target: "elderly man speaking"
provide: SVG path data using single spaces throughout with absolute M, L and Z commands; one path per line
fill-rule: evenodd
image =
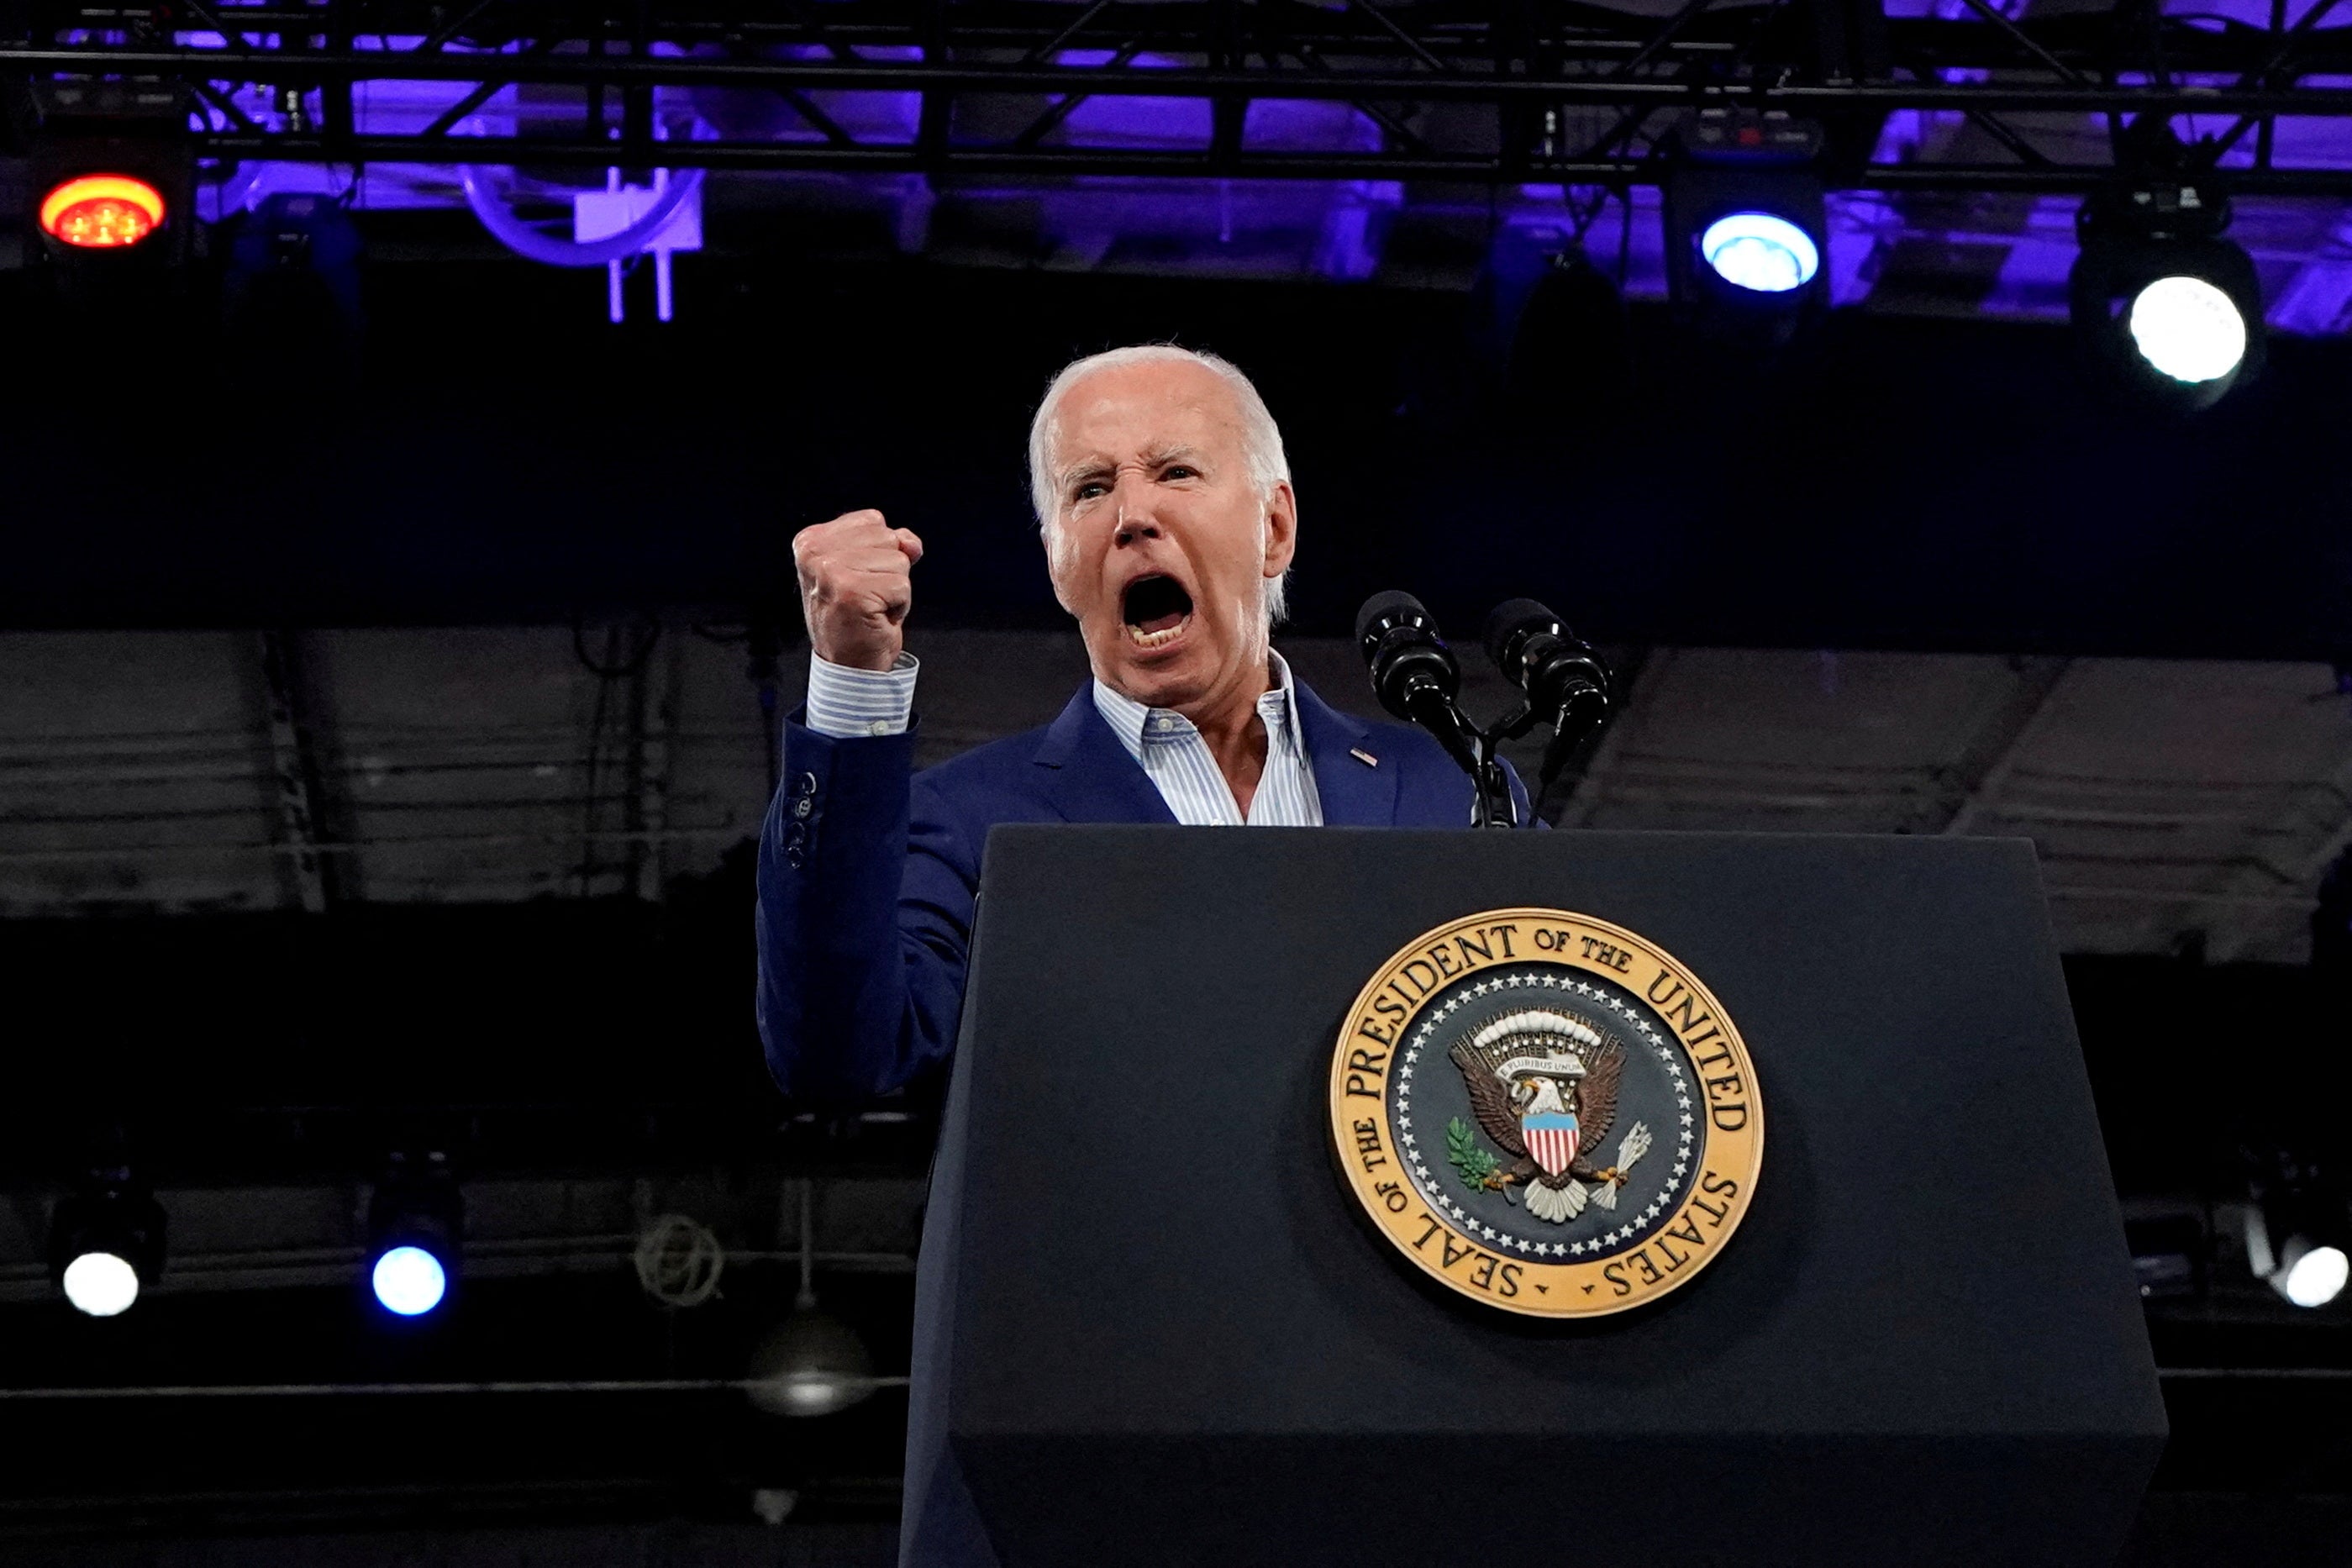
M 760 1024 L 772 1073 L 785 1091 L 849 1100 L 899 1087 L 953 1047 L 982 849 L 997 822 L 1162 823 L 1199 826 L 1463 826 L 1471 818 L 1472 784 L 1433 739 L 1403 727 L 1365 723 L 1332 710 L 1295 677 L 1269 642 L 1297 542 L 1298 511 L 1279 431 L 1250 381 L 1223 359 L 1171 347 L 1140 345 L 1076 362 L 1053 381 L 1034 419 L 1028 457 L 1032 487 L 1055 598 L 1077 620 L 1094 677 L 1054 722 L 913 774 L 911 718 L 919 670 L 903 640 L 922 542 L 868 510 L 803 530 L 793 547 L 813 652 L 806 708 L 786 724 L 782 787 L 764 825 L 759 868 Z

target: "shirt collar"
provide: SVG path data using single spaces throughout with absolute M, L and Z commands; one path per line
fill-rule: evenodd
M 1096 708 L 1132 759 L 1142 763 L 1147 735 L 1156 742 L 1198 733 L 1190 721 L 1171 710 L 1150 708 L 1118 692 L 1097 678 L 1092 685 Z M 1257 710 L 1266 725 L 1270 738 L 1280 735 L 1290 755 L 1305 755 L 1292 671 L 1281 655 L 1269 649 L 1269 662 L 1276 684 L 1257 700 Z

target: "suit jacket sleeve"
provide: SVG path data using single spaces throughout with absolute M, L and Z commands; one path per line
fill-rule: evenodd
M 981 850 L 937 790 L 913 778 L 914 733 L 853 739 L 830 738 L 807 729 L 796 711 L 785 725 L 782 784 L 763 824 L 758 865 L 758 1021 L 772 1074 L 786 1094 L 824 1101 L 856 1101 L 898 1088 L 952 1048 L 961 1010 Z

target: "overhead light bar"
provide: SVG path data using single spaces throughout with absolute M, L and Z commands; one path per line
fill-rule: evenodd
M 117 1317 L 134 1304 L 142 1288 L 159 1274 L 163 1256 L 165 1219 L 160 1205 L 125 1167 L 95 1172 L 77 1192 L 59 1200 L 51 1213 L 50 1261 L 53 1275 L 69 1304 L 89 1317 Z
M 376 1304 L 398 1321 L 425 1320 L 443 1308 L 457 1281 L 462 1228 L 462 1198 L 445 1153 L 434 1152 L 421 1154 L 394 1153 L 371 1198 L 365 1271 L 369 1290 Z
M 2232 216 L 2226 193 L 2210 171 L 2194 167 L 2167 128 L 2133 126 L 2127 173 L 2118 183 L 2086 198 L 2076 214 L 2080 252 L 2070 275 L 2070 316 L 2089 353 L 2117 384 L 2152 401 L 2186 411 L 2208 407 L 2258 373 L 2264 356 L 2265 333 L 2260 280 L 2244 249 L 2223 237 Z

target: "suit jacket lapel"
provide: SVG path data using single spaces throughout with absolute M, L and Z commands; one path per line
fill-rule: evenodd
M 1156 786 L 1125 749 L 1095 706 L 1091 683 L 1082 686 L 1050 728 L 1033 762 L 1047 774 L 1043 790 L 1047 801 L 1064 819 L 1076 823 L 1172 823 L 1176 821 Z
M 1388 826 L 1395 823 L 1402 764 L 1362 722 L 1331 708 L 1294 675 L 1295 700 L 1326 826 Z

